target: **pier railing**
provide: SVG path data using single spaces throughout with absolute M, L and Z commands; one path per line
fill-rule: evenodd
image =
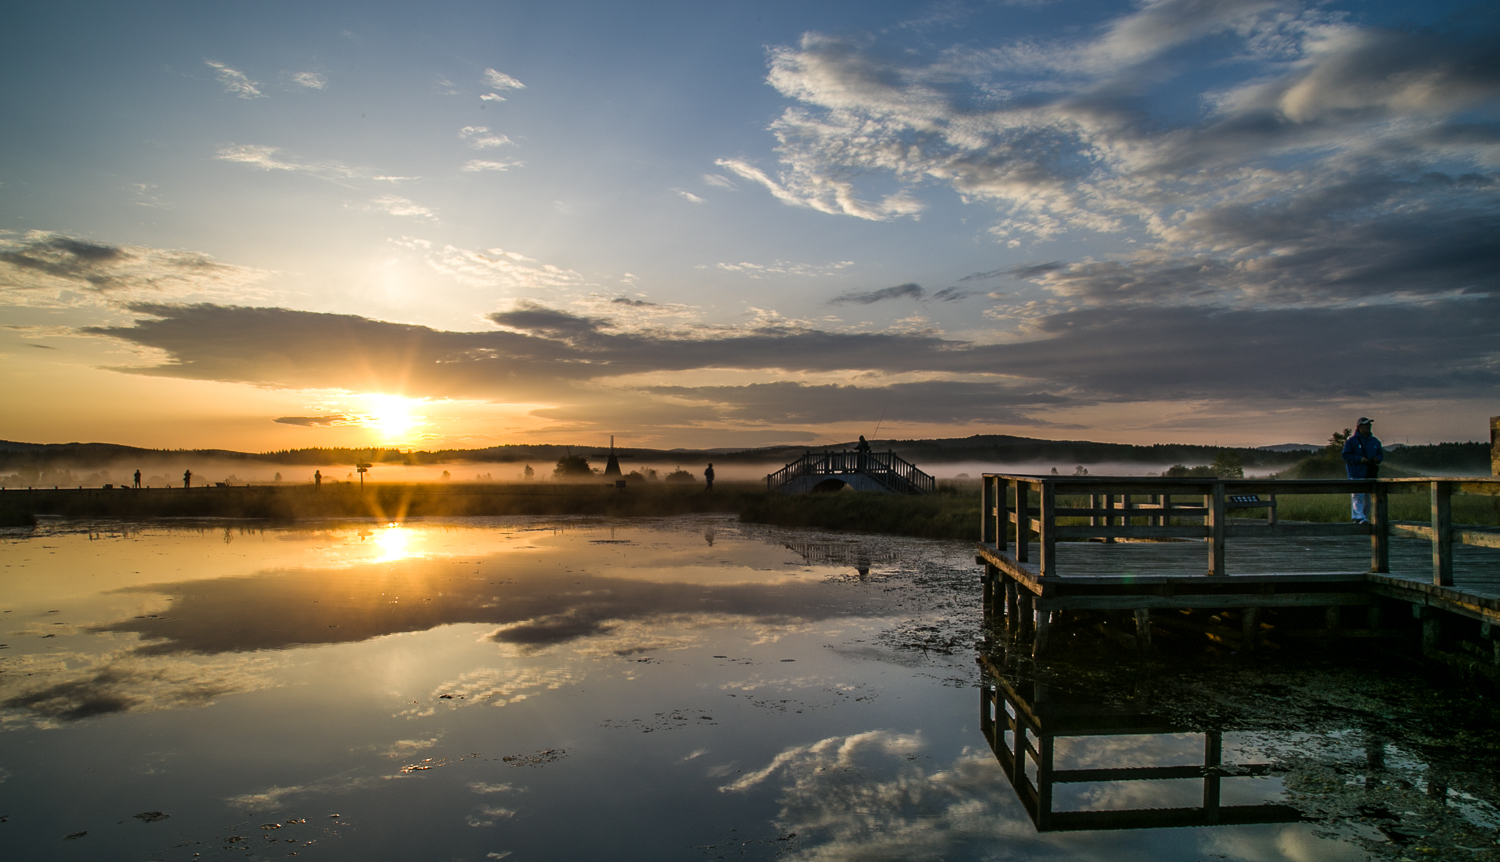
M 1454 542 L 1500 548 L 1500 530 L 1453 524 L 1451 500 L 1454 494 L 1500 495 L 1500 478 L 1437 478 L 1353 480 L 1298 480 L 1064 476 L 987 473 L 983 478 L 981 543 L 991 547 L 1025 579 L 1059 577 L 1056 548 L 1059 541 L 1087 539 L 1118 540 L 1197 540 L 1207 544 L 1206 576 L 1225 575 L 1225 545 L 1228 540 L 1259 537 L 1370 536 L 1372 573 L 1389 573 L 1389 539 L 1394 532 L 1429 538 L 1433 546 L 1433 584 L 1452 586 Z M 1368 523 L 1288 523 L 1275 517 L 1276 497 L 1292 494 L 1359 494 L 1369 494 Z M 1389 517 L 1389 494 L 1417 490 L 1411 486 L 1425 486 L 1431 497 L 1431 521 L 1392 521 Z M 1229 522 L 1229 510 L 1266 511 L 1265 523 Z M 1030 536 L 1036 535 L 1037 559 L 1031 560 Z M 1086 518 L 1089 523 L 1061 523 Z M 1007 544 L 1013 525 L 1015 542 Z
M 936 488 L 936 479 L 894 453 L 859 452 L 854 450 L 809 452 L 802 458 L 767 476 L 767 491 L 776 491 L 802 477 L 822 477 L 834 480 L 846 475 L 865 475 L 875 480 L 892 492 L 916 494 L 933 492 Z

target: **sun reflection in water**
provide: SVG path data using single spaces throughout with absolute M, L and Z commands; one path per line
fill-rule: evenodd
M 380 552 L 377 562 L 390 562 L 417 556 L 413 532 L 396 523 L 390 523 L 383 528 L 375 531 L 373 539 Z

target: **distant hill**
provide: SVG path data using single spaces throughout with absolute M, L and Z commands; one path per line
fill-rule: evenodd
M 604 446 L 537 444 L 432 451 L 371 448 L 313 448 L 251 453 L 217 449 L 176 450 L 148 449 L 105 443 L 41 444 L 0 440 L 0 473 L 59 468 L 93 470 L 126 462 L 147 471 L 197 460 L 275 465 L 352 465 L 361 460 L 379 464 L 429 465 L 475 463 L 525 463 L 548 466 L 567 454 L 580 454 L 602 466 Z M 1204 465 L 1226 450 L 1238 453 L 1245 467 L 1257 469 L 1284 469 L 1321 456 L 1307 454 L 1322 447 L 1286 444 L 1270 447 L 1242 448 L 1179 444 L 1134 445 L 1085 441 L 1062 441 L 1004 435 L 978 435 L 962 438 L 870 440 L 876 452 L 893 451 L 916 464 L 992 463 L 997 464 L 1053 463 L 1076 464 Z M 692 466 L 712 461 L 721 464 L 767 464 L 791 462 L 809 451 L 852 448 L 853 442 L 824 446 L 777 446 L 746 449 L 657 449 L 620 447 L 616 451 L 638 462 Z M 1391 453 L 1388 464 L 1415 475 L 1487 475 L 1489 471 L 1489 444 L 1470 442 L 1404 447 Z M 1323 451 L 1322 457 L 1336 468 L 1338 458 Z

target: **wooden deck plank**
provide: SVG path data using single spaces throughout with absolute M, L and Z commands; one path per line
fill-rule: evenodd
M 1228 575 L 1207 577 L 1207 552 L 1203 542 L 1152 542 L 1105 544 L 1093 542 L 1066 542 L 1057 544 L 1057 577 L 1041 578 L 1033 566 L 1015 562 L 1007 548 L 981 545 L 980 556 L 1008 573 L 1039 597 L 1038 608 L 1045 609 L 1063 598 L 1091 595 L 1110 607 L 1175 607 L 1227 601 L 1226 596 L 1249 596 L 1246 587 L 1274 590 L 1277 597 L 1347 582 L 1367 581 L 1378 595 L 1442 607 L 1473 618 L 1500 622 L 1500 549 L 1468 545 L 1454 546 L 1452 587 L 1432 584 L 1431 543 L 1421 538 L 1397 534 L 1390 539 L 1390 574 L 1369 574 L 1369 539 L 1361 536 L 1309 536 L 1278 539 L 1242 539 L 1229 543 L 1226 552 Z M 1152 588 L 1188 589 L 1189 595 L 1152 597 Z M 1269 597 L 1243 606 L 1269 606 L 1302 600 Z M 1297 571 L 1304 567 L 1323 571 Z

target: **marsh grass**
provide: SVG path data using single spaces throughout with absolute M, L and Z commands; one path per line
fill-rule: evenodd
M 246 518 L 286 521 L 320 518 L 364 517 L 395 520 L 412 517 L 541 516 L 660 517 L 696 513 L 738 513 L 743 521 L 781 526 L 973 541 L 979 536 L 979 482 L 940 482 L 936 495 L 908 496 L 851 491 L 804 495 L 769 494 L 759 482 L 719 482 L 709 494 L 702 484 L 632 483 L 622 490 L 600 482 L 573 484 L 545 482 L 498 484 L 371 484 L 362 490 L 354 483 L 328 484 L 317 490 L 310 486 L 246 486 L 230 488 L 0 491 L 0 526 L 26 526 L 37 514 L 75 518 Z M 1348 494 L 1278 496 L 1278 516 L 1283 521 L 1341 522 L 1350 519 Z M 1500 526 L 1500 497 L 1453 496 L 1454 523 Z M 1390 514 L 1393 520 L 1429 521 L 1431 501 L 1424 487 L 1390 495 Z M 1087 506 L 1088 498 L 1059 497 L 1059 506 Z M 1234 510 L 1233 517 L 1262 517 L 1261 510 Z M 1085 518 L 1066 518 L 1064 524 L 1086 524 Z M 1144 525 L 1144 516 L 1131 521 Z
M 27 514 L 68 517 L 139 518 L 189 517 L 270 519 L 278 521 L 338 517 L 402 518 L 527 515 L 588 515 L 614 517 L 667 516 L 701 512 L 738 512 L 748 497 L 765 494 L 759 483 L 718 483 L 712 494 L 701 485 L 638 484 L 622 489 L 600 483 L 567 484 L 561 483 L 469 484 L 371 484 L 362 490 L 356 483 L 337 483 L 317 489 L 310 486 L 248 486 L 225 488 L 6 491 L 0 494 L 0 517 L 20 518 Z

